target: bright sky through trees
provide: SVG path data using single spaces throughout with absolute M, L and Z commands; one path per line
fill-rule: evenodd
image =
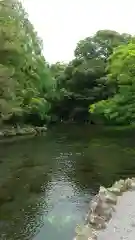
M 44 51 L 46 60 L 50 62 L 63 61 L 70 61 L 73 57 L 73 52 L 78 41 L 94 33 L 100 29 L 110 29 L 115 30 L 119 32 L 125 32 L 135 34 L 134 22 L 134 18 L 135 0 L 22 0 L 26 9 L 29 14 L 31 20 L 39 34 L 39 36 L 43 39 L 44 43 Z

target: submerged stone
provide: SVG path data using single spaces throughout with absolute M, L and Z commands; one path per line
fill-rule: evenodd
M 102 217 L 97 215 L 91 214 L 90 214 L 88 218 L 89 223 L 95 228 L 98 229 L 104 229 L 106 226 L 105 219 Z
M 91 226 L 92 225 L 86 224 L 88 225 L 78 226 L 77 226 L 75 231 L 77 235 L 74 240 L 97 240 L 97 235 L 95 231 Z

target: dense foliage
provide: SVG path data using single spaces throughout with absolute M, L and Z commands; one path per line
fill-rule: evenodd
M 131 124 L 135 122 L 135 46 L 134 41 L 133 41 L 128 44 L 124 46 L 120 46 L 117 48 L 115 50 L 108 60 L 108 85 L 109 83 L 111 89 L 113 89 L 113 96 L 105 100 L 100 101 L 90 106 L 90 112 L 93 113 L 98 118 L 102 119 L 105 123 L 110 124 Z
M 50 105 L 46 99 L 46 96 L 49 91 L 51 91 L 52 85 L 52 80 L 51 76 L 50 71 L 44 58 L 42 52 L 42 41 L 38 37 L 32 25 L 28 19 L 28 17 L 22 6 L 21 2 L 14 0 L 5 0 L 0 3 L 0 14 L 1 18 L 0 25 L 0 83 L 0 111 L 1 119 L 9 119 L 14 122 L 19 121 L 34 122 L 32 121 L 46 120 Z
M 79 42 L 75 50 L 75 58 L 66 66 L 61 65 L 60 63 L 56 63 L 55 66 L 53 64 L 52 68 L 55 69 L 55 79 L 58 84 L 60 92 L 62 90 L 61 98 L 57 101 L 55 101 L 54 108 L 55 113 L 61 117 L 59 118 L 81 121 L 93 121 L 93 116 L 88 115 L 88 106 L 95 103 L 95 102 L 99 102 L 99 107 L 100 109 L 102 104 L 106 109 L 106 102 L 103 101 L 100 103 L 101 100 L 105 100 L 109 98 L 114 95 L 115 91 L 114 90 L 115 84 L 109 84 L 108 76 L 110 78 L 108 74 L 110 71 L 109 67 L 108 58 L 112 56 L 114 60 L 116 58 L 112 54 L 116 47 L 121 46 L 124 48 L 132 38 L 129 34 L 120 34 L 114 31 L 107 30 L 103 30 L 97 32 L 93 37 L 89 37 Z M 95 113 L 92 110 L 91 113 Z M 97 107 L 96 112 L 97 114 Z M 94 107 L 95 110 L 95 104 Z
M 46 123 L 49 121 L 95 121 L 100 120 L 111 124 L 113 123 L 122 124 L 134 122 L 135 111 L 134 90 L 135 86 L 134 82 L 135 76 L 134 64 L 135 56 L 135 45 L 134 38 L 128 34 L 120 34 L 114 31 L 108 30 L 100 30 L 94 36 L 88 37 L 83 40 L 79 41 L 74 52 L 74 59 L 67 64 L 59 62 L 55 64 L 49 65 L 46 61 L 42 53 L 43 45 L 28 17 L 21 3 L 17 0 L 5 0 L 0 2 L 0 14 L 1 18 L 0 25 L 0 116 L 1 121 L 13 123 L 29 123 L 37 125 Z

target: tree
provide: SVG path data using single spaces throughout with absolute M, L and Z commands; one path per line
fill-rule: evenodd
M 112 54 L 113 50 L 113 49 L 122 44 L 127 44 L 132 38 L 132 36 L 128 34 L 119 34 L 118 32 L 109 30 L 100 30 L 92 37 L 88 37 L 83 40 L 79 41 L 75 50 L 75 54 L 76 58 L 86 59 L 90 59 L 95 58 L 107 60 L 108 57 Z
M 122 44 L 126 44 L 131 38 L 131 36 L 127 34 L 120 34 L 114 31 L 108 30 L 102 30 L 97 32 L 94 36 L 89 37 L 83 40 L 79 41 L 75 50 L 75 58 L 64 67 L 60 62 L 53 65 L 51 70 L 59 88 L 64 90 L 62 96 L 60 93 L 62 91 L 59 91 L 59 98 L 57 107 L 57 113 L 61 112 L 63 118 L 66 114 L 66 118 L 75 118 L 76 112 L 80 110 L 80 111 L 84 117 L 84 114 L 87 121 L 88 117 L 88 105 L 103 99 L 107 99 L 108 97 L 112 95 L 112 90 L 108 84 L 106 66 L 107 68 L 107 59 L 112 53 L 115 48 L 116 47 Z M 82 119 L 81 118 L 79 113 L 78 120 Z M 59 105 L 59 111 L 58 109 Z
M 134 38 L 128 34 L 120 34 L 114 31 L 108 30 L 100 30 L 93 36 L 87 37 L 86 39 L 79 41 L 75 50 L 75 58 L 67 64 L 58 62 L 55 64 L 49 65 L 46 61 L 43 55 L 43 44 L 33 26 L 29 20 L 28 16 L 19 0 L 5 0 L 0 2 L 0 14 L 1 18 L 0 25 L 0 111 L 0 119 L 8 119 L 16 122 L 21 121 L 24 123 L 41 124 L 47 122 L 51 119 L 58 119 L 84 121 L 89 120 L 88 108 L 90 104 L 94 104 L 94 112 L 100 105 L 100 113 L 102 109 L 104 117 L 109 116 L 104 114 L 107 108 L 116 110 L 117 106 L 121 112 L 119 103 L 121 95 L 123 100 L 123 105 L 127 100 L 128 104 L 130 100 L 126 93 L 128 92 L 131 99 L 134 82 Z M 128 85 L 128 89 L 123 87 Z
M 106 122 L 112 123 L 115 124 L 132 124 L 135 120 L 135 45 L 134 43 L 130 43 L 124 46 L 119 46 L 119 47 L 115 49 L 114 53 L 110 56 L 107 70 L 108 70 L 109 74 L 108 77 L 108 81 L 114 88 L 114 96 L 104 101 L 103 100 L 98 102 L 90 107 L 90 112 L 93 113 L 104 120 Z
M 0 63 L 2 67 L 0 69 L 7 69 L 8 72 L 11 72 L 12 77 L 12 81 L 10 81 L 10 86 L 6 77 L 1 73 L 2 77 L 8 86 L 8 101 L 10 112 L 10 118 L 12 114 L 18 114 L 18 110 L 19 108 L 23 115 L 28 115 L 33 114 L 33 101 L 35 107 L 35 100 L 36 102 L 36 107 L 34 111 L 36 111 L 37 115 L 45 119 L 47 115 L 48 109 L 49 104 L 46 104 L 46 95 L 51 89 L 53 83 L 49 69 L 45 60 L 43 56 L 42 51 L 43 45 L 41 40 L 38 36 L 28 18 L 28 16 L 20 2 L 16 0 L 6 0 L 3 2 L 1 2 L 0 9 L 1 20 L 0 23 Z M 3 92 L 3 86 L 1 83 L 1 92 Z M 1 113 L 4 114 L 4 112 Z

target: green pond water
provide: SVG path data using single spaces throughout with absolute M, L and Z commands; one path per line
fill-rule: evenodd
M 119 131 L 102 129 L 98 129 L 94 126 L 60 125 L 51 128 L 44 137 L 38 137 L 7 143 L 0 143 L 0 240 L 68 240 L 73 239 L 75 227 L 77 223 L 83 223 L 88 207 L 90 201 L 97 192 L 100 185 L 109 186 L 117 179 L 135 175 L 135 131 Z

